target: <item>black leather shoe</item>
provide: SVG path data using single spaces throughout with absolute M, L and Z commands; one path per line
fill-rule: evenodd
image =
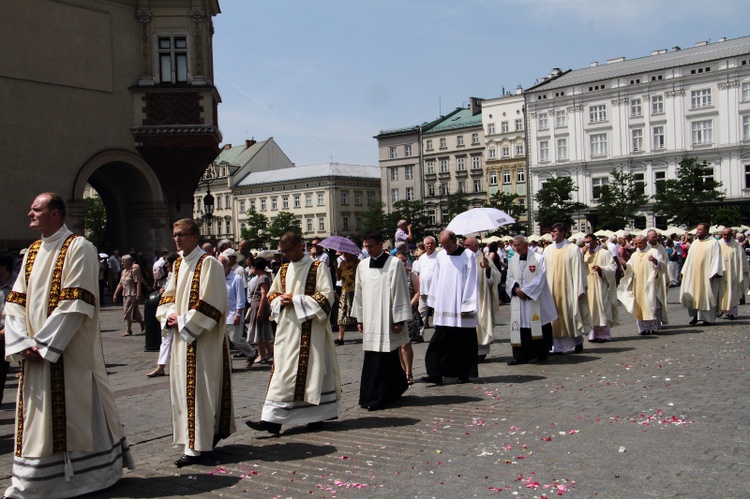
M 470 382 L 470 378 L 466 377 L 464 378 L 458 378 L 457 380 L 457 384 L 463 384 L 468 383 Z
M 697 317 L 695 317 L 687 324 L 691 325 L 695 325 L 699 322 L 698 321 Z
M 574 353 L 582 353 L 583 351 L 583 344 L 578 344 L 575 346 Z
M 516 365 L 520 365 L 529 363 L 529 361 L 527 360 L 518 359 L 514 359 L 512 360 L 507 362 L 507 365 L 512 366 Z
M 306 425 L 307 429 L 312 430 L 323 430 L 325 427 L 325 423 L 322 421 L 317 421 L 315 422 L 311 422 Z
M 184 455 L 173 463 L 179 468 L 183 468 L 182 467 L 191 465 L 200 464 L 202 460 L 201 456 L 195 456 Z
M 281 424 L 277 423 L 268 422 L 263 420 L 257 421 L 248 420 L 244 423 L 249 427 L 257 431 L 265 431 L 275 435 L 279 435 L 281 428 Z
M 338 339 L 334 339 L 334 341 L 335 345 L 340 346 L 345 344 L 345 341 L 337 338 Z
M 421 377 L 421 381 L 427 383 L 431 383 L 437 385 L 442 385 L 443 381 L 442 376 L 436 375 L 432 376 Z

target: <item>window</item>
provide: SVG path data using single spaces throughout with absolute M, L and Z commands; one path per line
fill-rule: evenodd
M 266 198 L 261 198 L 260 201 L 260 211 L 266 211 L 267 207 L 266 200 Z
M 324 201 L 324 193 L 320 192 L 318 193 L 317 194 L 317 206 L 324 206 L 325 202 Z
M 187 52 L 187 44 L 186 37 L 174 36 L 176 37 L 158 37 L 159 50 L 160 83 L 186 83 L 188 80 L 188 70 L 187 65 L 188 61 Z
M 282 209 L 289 209 L 289 197 L 287 196 L 283 196 L 282 199 Z
M 660 114 L 664 113 L 664 99 L 663 95 L 658 95 L 651 98 L 651 108 L 652 114 Z
M 355 191 L 354 194 L 354 205 L 357 206 L 362 206 L 362 193 L 359 191 Z
M 306 221 L 306 231 L 309 233 L 313 231 L 313 219 L 311 218 L 307 218 Z
M 516 156 L 523 156 L 524 154 L 524 148 L 523 144 L 517 144 L 516 147 Z
M 437 225 L 436 214 L 437 213 L 433 210 L 429 210 L 428 213 L 429 225 L 433 226 Z
M 349 203 L 349 191 L 341 191 L 341 205 L 348 205 Z
M 318 217 L 318 231 L 320 232 L 324 232 L 325 230 L 325 218 L 323 217 Z
M 493 123 L 489 123 L 487 126 L 487 133 L 488 135 L 492 135 L 495 134 L 495 124 Z
M 511 174 L 510 170 L 504 170 L 503 173 L 503 183 L 504 185 L 508 185 L 511 184 Z
M 429 174 L 434 174 L 435 172 L 434 165 L 435 165 L 434 161 L 431 160 L 426 162 L 426 173 Z
M 439 161 L 440 167 L 440 172 L 443 173 L 447 173 L 448 171 L 448 160 L 446 159 L 442 159 Z
M 245 201 L 240 201 L 239 204 L 239 212 L 240 214 L 244 214 L 246 212 L 245 207 L 246 206 Z
M 745 189 L 750 189 L 750 164 L 746 164 L 745 167 Z
M 590 123 L 596 123 L 603 122 L 607 120 L 607 114 L 606 105 L 595 105 L 589 107 Z
M 658 171 L 654 173 L 654 177 L 655 195 L 663 191 L 664 187 L 664 183 L 666 179 L 666 171 Z
M 550 158 L 549 157 L 549 140 L 543 140 L 539 142 L 539 162 L 548 162 Z
M 389 158 L 391 159 L 395 159 L 398 157 L 397 154 L 397 147 L 393 146 L 392 145 L 389 149 Z
M 412 154 L 412 146 L 410 145 L 405 145 L 404 148 L 404 156 L 407 157 L 411 156 Z
M 707 168 L 705 173 L 702 178 L 704 183 L 705 184 L 714 182 L 714 169 L 712 168 Z M 704 186 L 704 188 L 702 190 L 706 188 Z
M 433 146 L 432 139 L 428 139 L 427 138 L 425 147 L 427 151 L 433 150 Z
M 271 200 L 271 211 L 278 210 L 278 198 L 276 197 L 272 197 Z
M 413 180 L 413 175 L 414 177 L 413 170 L 413 166 L 411 165 L 407 166 L 405 166 L 405 180 Z
M 631 130 L 632 144 L 632 148 L 633 152 L 642 152 L 644 149 L 643 133 L 643 129 L 640 128 Z
M 561 138 L 557 140 L 557 161 L 563 160 L 568 160 L 568 155 L 567 138 Z
M 433 197 L 431 196 L 435 196 L 435 185 L 432 183 L 431 182 L 428 186 L 428 196 Z
M 743 82 L 741 87 L 742 97 L 741 97 L 744 102 L 750 101 L 750 82 Z
M 522 168 L 517 170 L 517 183 L 525 183 L 525 170 Z
M 590 137 L 590 149 L 592 157 L 597 157 L 606 156 L 608 152 L 607 143 L 607 134 L 592 134 Z
M 692 133 L 692 141 L 693 145 L 705 144 L 709 144 L 713 142 L 712 120 L 703 120 L 695 122 L 691 123 Z
M 406 200 L 411 201 L 413 201 L 415 198 L 414 191 L 414 187 L 406 187 Z
M 255 210 L 255 199 L 250 199 L 248 204 L 249 204 L 248 210 L 249 209 Z
M 710 88 L 706 89 L 695 90 L 691 91 L 691 109 L 696 109 L 708 107 L 712 106 L 712 98 L 711 89 Z
M 635 194 L 645 194 L 645 174 L 641 173 L 635 173 L 633 177 L 634 179 L 634 190 Z
M 301 208 L 301 198 L 299 194 L 297 194 L 293 196 L 293 207 L 296 208 Z
M 515 122 L 515 129 L 516 131 L 520 131 L 524 130 L 523 121 L 522 119 L 516 119 Z
M 459 135 L 458 137 L 457 135 L 457 147 L 461 147 L 464 146 L 464 139 L 463 135 Z
M 399 201 L 399 189 L 395 188 L 396 189 L 391 189 L 391 199 L 392 203 L 395 203 Z
M 510 150 L 509 146 L 503 146 L 501 149 L 502 157 L 505 158 L 509 157 L 510 155 Z
M 225 194 L 224 197 L 224 203 L 225 209 L 231 209 L 230 196 L 229 194 Z
M 363 221 L 361 216 L 357 215 L 355 218 L 355 222 L 356 228 L 355 230 L 360 231 L 362 228 Z
M 368 202 L 367 200 L 368 206 L 374 202 L 375 198 L 375 193 L 371 191 L 368 191 L 367 196 Z
M 742 116 L 742 139 L 745 140 L 750 140 L 750 115 L 746 115 Z
M 608 177 L 601 177 L 597 178 L 592 178 L 592 199 L 599 199 L 601 195 L 602 187 L 608 184 Z
M 653 149 L 665 149 L 665 137 L 664 126 L 654 126 L 652 129 L 653 144 L 652 145 Z
M 342 216 L 342 228 L 344 231 L 348 231 L 350 230 L 349 225 L 349 216 Z
M 311 207 L 313 206 L 312 195 L 311 193 L 308 193 L 304 195 L 306 199 L 305 202 L 305 206 L 307 207 Z
M 498 176 L 496 171 L 494 171 L 489 173 L 489 184 L 492 186 L 496 186 L 498 183 Z
M 398 171 L 398 167 L 392 167 L 390 170 L 391 176 L 390 174 L 391 180 L 392 181 L 398 181 L 399 179 Z
M 463 171 L 467 168 L 464 167 L 466 166 L 465 157 L 459 157 L 461 158 L 457 158 L 457 170 L 462 171 Z
M 467 192 L 466 189 L 466 182 L 463 180 L 457 182 L 458 190 L 459 193 L 463 193 Z
M 546 130 L 549 128 L 548 119 L 548 115 L 545 111 L 545 113 L 539 113 L 538 118 L 538 129 L 541 130 Z
M 560 110 L 555 112 L 555 124 L 556 128 L 562 128 L 567 126 L 567 114 L 565 110 Z
M 217 210 L 221 210 L 222 208 L 222 197 L 223 196 L 220 195 L 216 196 L 216 208 Z
M 478 193 L 482 192 L 482 190 L 481 179 L 477 179 L 473 180 L 473 191 L 474 193 Z
M 509 123 L 508 121 L 505 121 L 501 122 L 501 131 L 502 133 L 506 133 L 509 132 Z
M 440 186 L 442 196 L 447 196 L 450 194 L 449 187 L 447 183 L 441 183 Z
M 630 100 L 631 117 L 642 117 L 642 98 L 635 98 Z
M 440 149 L 444 149 L 447 147 L 446 142 L 446 138 L 440 138 L 439 141 L 439 145 Z
M 472 145 L 476 145 L 479 144 L 479 137 L 478 133 L 472 133 L 471 136 L 471 143 Z
M 491 147 L 489 148 L 488 149 L 488 159 L 496 159 L 497 156 L 496 149 L 495 147 Z
M 472 169 L 480 169 L 481 167 L 481 161 L 480 156 L 476 155 L 474 156 L 472 156 Z

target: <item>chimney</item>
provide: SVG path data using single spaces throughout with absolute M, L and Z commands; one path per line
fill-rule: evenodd
M 522 85 L 519 84 L 516 89 L 515 94 L 517 95 L 521 95 L 523 93 L 523 89 Z
M 470 100 L 470 108 L 472 116 L 474 116 L 480 113 L 481 113 L 482 105 L 482 100 L 481 98 L 471 97 Z
M 232 144 L 230 143 L 228 143 L 223 146 L 223 150 L 228 150 L 232 148 Z
M 599 61 L 593 61 L 590 65 L 590 67 L 597 67 L 599 65 L 598 62 Z
M 246 148 L 249 148 L 256 144 L 256 140 L 252 139 L 247 139 L 245 140 Z
M 700 47 L 708 45 L 709 42 L 707 41 L 699 41 L 695 43 L 695 47 Z

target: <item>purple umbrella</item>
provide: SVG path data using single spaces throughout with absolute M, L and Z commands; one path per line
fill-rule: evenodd
M 319 242 L 319 246 L 329 249 L 344 253 L 348 253 L 354 255 L 358 255 L 361 253 L 361 249 L 354 242 L 347 238 L 340 236 L 331 236 Z

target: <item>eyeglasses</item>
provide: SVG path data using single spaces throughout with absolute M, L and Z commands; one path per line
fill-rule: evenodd
M 194 233 L 176 233 L 171 236 L 175 239 L 183 238 L 189 236 L 198 235 Z

